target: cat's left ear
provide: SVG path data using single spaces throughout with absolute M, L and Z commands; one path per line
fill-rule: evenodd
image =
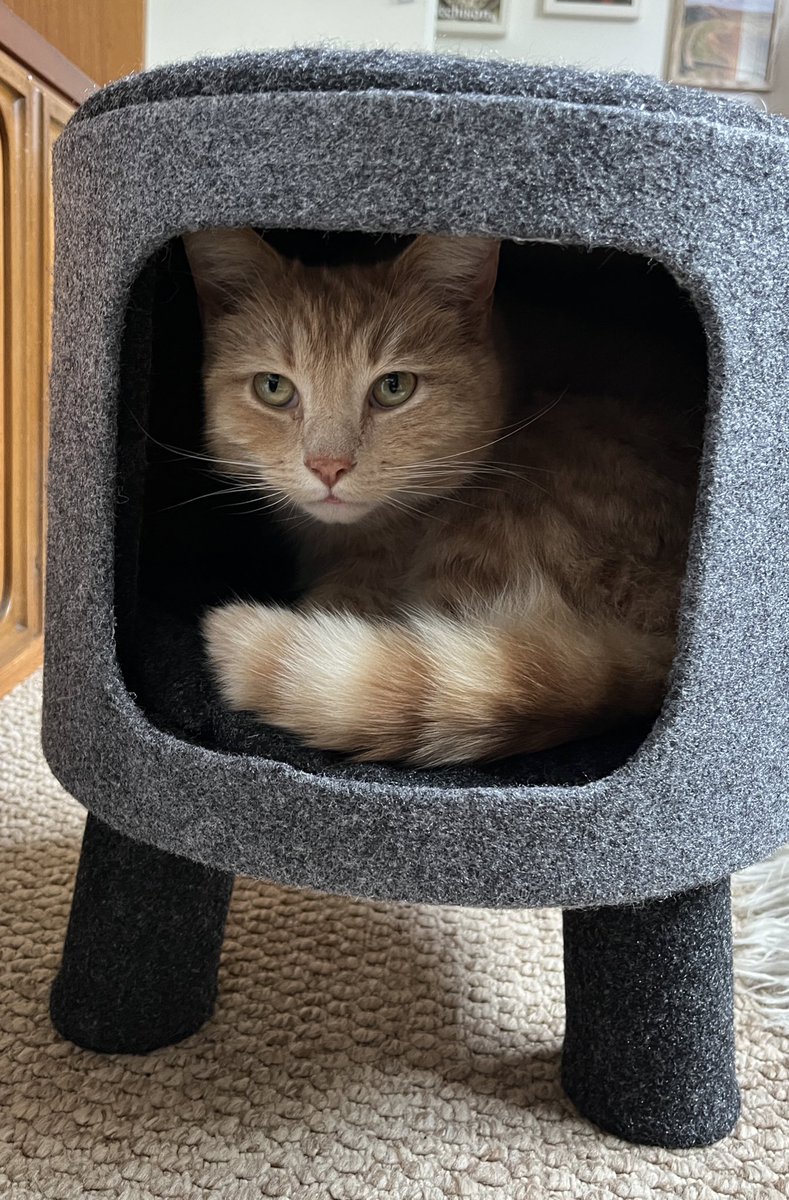
M 429 285 L 441 290 L 450 300 L 473 308 L 488 308 L 491 304 L 497 277 L 500 246 L 499 240 L 474 237 L 450 237 L 421 235 L 403 252 L 398 261 L 402 270 L 421 275 Z

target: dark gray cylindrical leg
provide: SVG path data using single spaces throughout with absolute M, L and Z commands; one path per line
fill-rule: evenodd
M 55 1028 L 66 1038 L 80 1046 L 102 1052 L 143 1053 L 180 1040 L 197 1030 L 213 1012 L 217 986 L 217 972 L 233 876 L 128 839 L 91 816 L 87 820 L 61 967 L 52 989 L 50 1011 Z
M 562 1062 L 562 1084 L 581 1114 L 602 1128 L 632 1142 L 678 1148 L 709 1145 L 731 1132 L 740 1111 L 734 1060 L 732 947 L 729 879 L 643 905 L 564 911 L 566 1030 Z

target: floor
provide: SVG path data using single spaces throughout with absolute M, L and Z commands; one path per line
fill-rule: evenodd
M 558 912 L 501 913 L 367 903 L 240 881 L 235 892 L 222 966 L 222 991 L 216 1015 L 204 1030 L 178 1046 L 143 1057 L 98 1056 L 61 1041 L 48 1023 L 46 994 L 58 962 L 79 846 L 83 812 L 50 776 L 38 749 L 39 678 L 33 677 L 0 703 L 0 1126 L 0 1196 L 5 1200 L 150 1200 L 158 1197 L 311 1200 L 438 1200 L 448 1197 L 506 1200 L 680 1197 L 684 1200 L 789 1197 L 789 1034 L 772 1026 L 740 988 L 737 1017 L 743 1114 L 734 1135 L 708 1150 L 679 1152 L 633 1147 L 595 1129 L 576 1116 L 557 1083 L 563 1011 Z

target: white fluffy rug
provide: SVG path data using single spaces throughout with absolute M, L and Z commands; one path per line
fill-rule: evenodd
M 741 989 L 738 1002 L 739 1067 L 744 1111 L 734 1135 L 711 1149 L 676 1153 L 627 1145 L 579 1120 L 560 1090 L 557 1078 L 562 1027 L 560 915 L 552 911 L 500 913 L 367 903 L 288 890 L 244 879 L 237 884 L 224 951 L 219 1009 L 207 1028 L 178 1046 L 143 1057 L 98 1056 L 59 1040 L 47 1020 L 47 995 L 62 943 L 82 828 L 83 812 L 54 782 L 38 751 L 39 679 L 33 678 L 0 703 L 0 1197 L 4 1200 L 150 1200 L 167 1197 L 227 1200 L 434 1200 L 467 1196 L 483 1200 L 709 1199 L 789 1197 L 789 1035 Z

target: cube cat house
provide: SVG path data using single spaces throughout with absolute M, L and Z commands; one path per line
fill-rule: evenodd
M 474 906 L 561 906 L 564 910 L 567 1024 L 562 1064 L 563 1086 L 583 1115 L 624 1138 L 676 1147 L 708 1144 L 731 1131 L 739 1105 L 733 1061 L 731 940 L 727 877 L 789 840 L 786 517 L 789 494 L 789 125 L 752 108 L 641 78 L 414 55 L 309 50 L 212 60 L 161 69 L 119 82 L 87 100 L 56 145 L 56 264 L 44 745 L 52 770 L 89 811 L 62 965 L 52 995 L 52 1020 L 66 1038 L 99 1051 L 143 1052 L 193 1033 L 212 1011 L 224 919 L 236 873 L 369 898 Z M 530 281 L 534 307 L 567 333 L 566 353 L 546 355 L 545 372 L 574 359 L 572 336 L 611 314 L 592 386 L 607 387 L 635 334 L 678 349 L 676 387 L 701 380 L 705 399 L 697 501 L 681 609 L 678 653 L 658 720 L 519 760 L 431 771 L 344 762 L 221 708 L 205 669 L 195 625 L 201 609 L 233 591 L 282 600 L 293 588 L 287 548 L 259 515 L 228 514 L 200 455 L 200 326 L 179 234 L 211 226 L 252 226 L 304 257 L 394 252 L 401 239 L 420 232 L 485 235 L 505 240 L 504 275 Z M 647 366 L 624 381 L 636 398 L 653 376 Z

